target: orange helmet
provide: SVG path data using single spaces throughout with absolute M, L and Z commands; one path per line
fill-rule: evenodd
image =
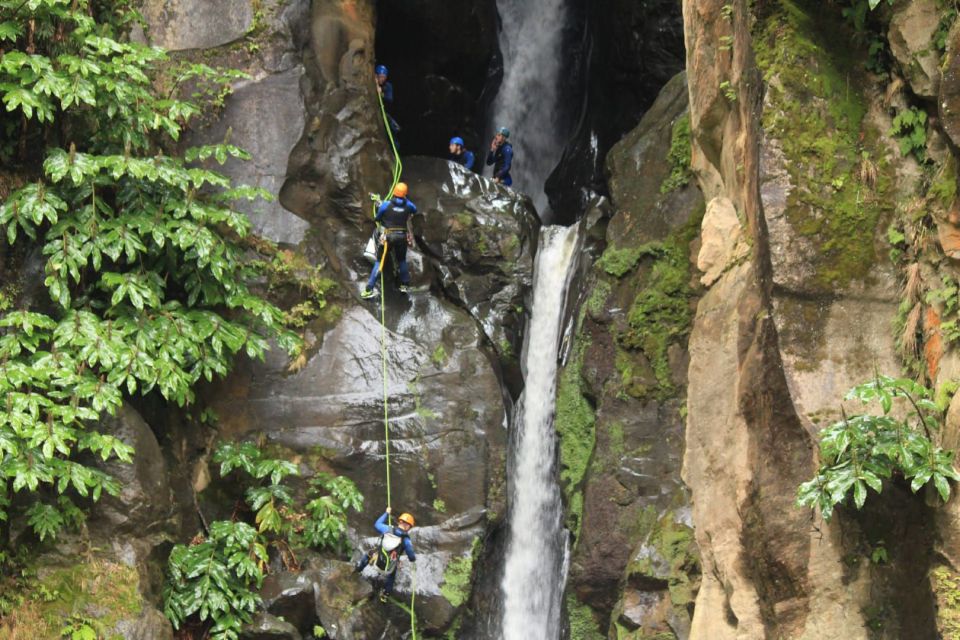
M 415 522 L 414 518 L 411 514 L 407 513 L 402 513 L 398 518 L 398 522 L 405 523 L 413 527 L 415 526 Z
M 408 193 L 408 187 L 406 183 L 400 182 L 396 184 L 396 185 L 393 191 L 393 196 L 398 197 L 406 197 Z

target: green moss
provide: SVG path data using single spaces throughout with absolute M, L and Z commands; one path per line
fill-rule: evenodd
M 640 250 L 636 248 L 629 248 L 619 249 L 610 244 L 604 252 L 597 264 L 603 271 L 612 276 L 619 278 L 634 269 L 641 256 Z
M 949 209 L 953 204 L 956 198 L 957 192 L 957 171 L 956 160 L 951 153 L 947 160 L 936 174 L 928 190 L 928 195 L 933 197 L 945 209 Z
M 691 158 L 690 121 L 689 111 L 676 120 L 672 128 L 671 143 L 667 158 L 671 171 L 670 175 L 664 180 L 660 187 L 660 193 L 664 194 L 687 185 L 692 175 L 690 170 Z
M 676 516 L 671 510 L 659 517 L 653 506 L 648 506 L 637 518 L 635 539 L 646 540 L 645 545 L 657 555 L 646 554 L 633 559 L 627 568 L 627 577 L 640 576 L 660 579 L 662 570 L 656 567 L 664 561 L 668 567 L 668 588 L 673 606 L 683 609 L 693 602 L 699 585 L 700 565 L 699 550 L 696 544 L 693 530 L 685 525 L 676 521 Z
M 960 639 L 960 574 L 941 564 L 931 571 L 931 581 L 932 589 L 937 605 L 936 609 L 937 625 L 941 637 L 947 640 L 955 640 Z
M 656 386 L 638 395 L 639 389 L 626 388 L 627 393 L 636 397 L 652 396 L 662 400 L 674 396 L 677 391 L 672 381 L 668 355 L 669 345 L 676 343 L 683 343 L 689 333 L 692 321 L 691 299 L 695 293 L 690 286 L 689 242 L 698 233 L 701 215 L 694 215 L 688 223 L 673 233 L 666 241 L 650 243 L 641 248 L 645 254 L 653 256 L 654 260 L 648 272 L 638 283 L 638 291 L 628 314 L 629 329 L 618 335 L 618 343 L 625 348 L 641 350 L 653 369 Z
M 586 307 L 591 316 L 596 317 L 603 313 L 606 301 L 610 294 L 612 289 L 611 285 L 604 280 L 600 280 L 595 283 L 585 304 Z
M 579 536 L 582 512 L 582 496 L 578 495 L 582 490 L 581 484 L 588 468 L 595 444 L 595 416 L 593 408 L 584 396 L 581 374 L 584 351 L 587 345 L 580 331 L 583 317 L 581 312 L 574 351 L 562 373 L 558 384 L 555 421 L 555 428 L 560 440 L 561 481 L 567 502 L 567 525 L 576 540 Z
M 441 594 L 453 607 L 458 607 L 469 598 L 474 562 L 480 546 L 480 537 L 475 537 L 469 554 L 453 560 L 447 566 L 443 575 L 443 583 L 440 589 Z
M 764 20 L 759 21 L 754 44 L 757 62 L 767 82 L 767 103 L 762 118 L 763 127 L 782 147 L 793 188 L 788 194 L 786 217 L 795 230 L 813 243 L 818 253 L 815 283 L 826 291 L 867 276 L 876 260 L 874 236 L 882 218 L 894 209 L 889 193 L 893 174 L 877 130 L 865 121 L 866 105 L 861 69 L 865 52 L 849 45 L 850 35 L 840 20 L 821 4 L 806 6 L 793 0 L 777 0 Z M 863 178 L 874 172 L 877 180 Z M 876 165 L 870 158 L 882 158 Z
M 447 640 L 457 640 L 459 637 L 459 632 L 462 625 L 462 619 L 458 616 L 450 627 L 445 633 L 443 637 Z
M 568 594 L 566 598 L 566 607 L 570 628 L 570 640 L 605 640 L 605 635 L 600 631 L 599 626 L 590 607 L 578 601 L 572 594 Z
M 638 370 L 637 357 L 629 352 L 617 347 L 614 364 L 619 374 L 620 393 L 638 399 L 644 399 L 651 395 L 651 391 L 658 387 L 656 378 L 652 376 L 648 368 L 644 367 L 644 370 Z
M 442 366 L 446 362 L 448 355 L 443 345 L 444 344 L 438 344 L 431 356 L 431 360 L 434 364 L 438 366 Z
M 138 617 L 142 606 L 138 589 L 139 576 L 135 568 L 106 561 L 90 560 L 66 567 L 38 568 L 33 578 L 26 582 L 26 590 L 23 600 L 10 615 L 0 620 L 0 637 L 7 637 L 8 624 L 19 633 L 13 637 L 58 638 L 65 627 L 89 626 L 103 640 L 117 640 L 123 637 L 114 629 L 119 621 Z

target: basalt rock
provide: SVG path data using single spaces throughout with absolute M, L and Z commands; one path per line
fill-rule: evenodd
M 631 342 L 633 308 L 643 304 L 644 291 L 663 285 L 650 275 L 675 270 L 673 278 L 684 287 L 691 278 L 689 239 L 695 235 L 704 206 L 699 190 L 691 184 L 661 189 L 673 169 L 667 159 L 675 123 L 686 116 L 687 92 L 683 73 L 669 82 L 638 125 L 609 152 L 606 163 L 614 213 L 606 228 L 606 252 L 587 279 L 584 307 L 573 353 L 562 375 L 557 423 L 561 439 L 576 438 L 570 431 L 571 418 L 565 414 L 571 387 L 580 386 L 579 393 L 592 409 L 595 443 L 582 454 L 590 460 L 581 487 L 567 486 L 568 519 L 577 535 L 571 560 L 567 606 L 573 620 L 575 608 L 602 633 L 620 626 L 644 634 L 677 632 L 682 638 L 690 624 L 689 606 L 694 600 L 699 579 L 699 558 L 691 527 L 689 497 L 680 477 L 684 432 L 680 411 L 686 387 L 688 303 L 684 300 L 682 316 L 649 320 L 664 325 L 664 352 L 647 351 Z M 582 515 L 577 516 L 576 505 L 582 499 Z
M 280 193 L 281 204 L 315 226 L 328 252 L 336 256 L 339 243 L 333 239 L 346 225 L 355 229 L 370 216 L 369 193 L 382 193 L 390 184 L 390 169 L 393 162 L 379 110 L 372 71 L 374 64 L 373 39 L 373 4 L 370 0 L 344 3 L 332 0 L 311 3 L 309 53 L 303 57 L 308 79 L 304 84 L 304 100 L 307 107 L 305 128 L 291 155 L 286 182 Z
M 628 132 L 634 129 L 666 83 L 684 68 L 683 24 L 678 4 L 667 1 L 598 3 L 579 0 L 571 8 L 578 17 L 572 22 L 583 26 L 580 33 L 569 35 L 565 51 L 571 56 L 565 63 L 564 108 L 573 100 L 581 107 L 574 117 L 575 127 L 559 164 L 548 180 L 546 189 L 558 222 L 570 223 L 583 213 L 592 194 L 605 193 L 604 164 L 610 149 Z
M 285 620 L 271 614 L 261 612 L 254 617 L 250 624 L 244 626 L 240 634 L 240 640 L 301 640 L 302 637 L 296 626 Z
M 253 24 L 254 16 L 253 4 L 248 0 L 146 0 L 141 10 L 149 28 L 149 36 L 152 43 L 171 51 L 212 48 L 232 42 L 244 36 Z
M 938 109 L 941 126 L 954 148 L 960 147 L 960 26 L 956 25 L 951 31 L 947 40 L 947 46 L 942 63 L 942 76 L 938 99 Z
M 445 296 L 467 311 L 476 321 L 499 356 L 509 383 L 515 393 L 519 392 L 518 358 L 524 321 L 524 301 L 531 285 L 535 245 L 538 235 L 539 221 L 529 198 L 509 188 L 498 185 L 450 162 L 424 158 L 410 158 L 405 163 L 405 173 L 411 192 L 422 212 L 421 245 L 435 274 L 436 283 Z
M 489 518 L 503 512 L 504 404 L 493 366 L 478 348 L 481 338 L 475 323 L 462 312 L 422 292 L 405 297 L 389 293 L 386 303 L 387 406 L 390 416 L 390 463 L 393 505 L 416 514 L 418 523 L 413 540 L 418 552 L 416 589 L 429 625 L 439 629 L 450 622 L 456 607 L 443 594 L 444 572 L 451 561 L 469 551 Z M 287 458 L 296 461 L 306 477 L 319 470 L 333 470 L 352 478 L 366 497 L 364 513 L 350 519 L 354 541 L 373 532 L 372 524 L 386 505 L 384 407 L 379 314 L 358 305 L 346 309 L 336 326 L 326 332 L 301 371 L 288 373 L 284 357 L 269 355 L 265 365 L 246 364 L 209 395 L 225 437 L 238 438 L 260 433 Z M 409 597 L 411 572 L 402 571 L 397 584 L 398 598 Z
M 940 80 L 939 55 L 933 40 L 941 19 L 941 11 L 935 0 L 913 0 L 901 3 L 894 9 L 887 35 L 891 51 L 899 64 L 902 72 L 914 94 L 923 98 L 932 99 L 938 95 Z
M 298 244 L 309 227 L 308 221 L 284 207 L 276 200 L 288 172 L 288 160 L 292 150 L 303 134 L 306 120 L 306 102 L 300 85 L 304 74 L 303 53 L 307 45 L 309 3 L 304 0 L 287 0 L 262 6 L 254 16 L 253 4 L 246 0 L 218 0 L 211 2 L 192 0 L 154 0 L 146 4 L 144 14 L 149 27 L 146 37 L 150 42 L 176 51 L 186 49 L 176 57 L 243 70 L 249 78 L 235 81 L 220 113 L 208 113 L 183 137 L 186 145 L 230 143 L 249 152 L 253 160 L 244 161 L 231 158 L 223 166 L 210 162 L 210 167 L 228 174 L 236 183 L 264 188 L 275 200 L 240 201 L 235 206 L 250 217 L 254 232 L 277 242 Z
M 414 0 L 406 2 L 379 2 L 377 9 L 376 56 L 378 62 L 388 66 L 395 95 L 394 105 L 389 109 L 402 128 L 396 137 L 404 154 L 428 155 L 446 157 L 448 141 L 454 134 L 464 138 L 468 149 L 478 151 L 478 162 L 482 162 L 479 151 L 487 146 L 484 134 L 486 111 L 494 95 L 502 73 L 497 31 L 498 21 L 496 2 L 492 0 L 479 0 L 471 2 L 450 2 L 443 0 Z

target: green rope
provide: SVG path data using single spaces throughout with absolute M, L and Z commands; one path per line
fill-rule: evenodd
M 385 242 L 382 256 L 379 265 L 379 272 L 381 296 L 381 345 L 385 442 L 386 487 L 387 505 L 391 505 L 390 460 L 389 425 L 388 400 L 388 369 L 387 338 L 385 324 L 385 300 L 384 269 L 389 245 Z M 381 114 L 394 157 L 393 180 L 388 192 L 388 197 L 392 197 L 394 189 L 399 182 L 402 175 L 402 163 L 396 145 L 381 93 L 377 91 Z M 414 610 L 416 590 L 416 563 L 411 563 L 413 567 L 410 612 L 412 640 L 417 640 L 415 610 Z M 378 206 L 374 203 L 373 208 L 374 218 Z M 392 515 L 387 518 L 392 523 Z
M 412 563 L 413 565 L 412 585 L 411 590 L 410 617 L 411 623 L 412 640 L 416 640 L 417 636 L 416 631 L 415 603 L 416 587 L 416 578 L 417 574 L 416 563 Z
M 389 426 L 388 400 L 386 331 L 385 326 L 385 299 L 384 270 L 387 253 L 388 244 L 384 243 L 383 254 L 379 264 L 379 272 L 381 296 L 381 346 L 382 366 L 385 445 L 387 505 L 391 505 L 390 461 Z M 393 192 L 402 174 L 402 162 L 398 152 L 384 104 L 382 95 L 378 90 L 378 99 L 382 118 L 394 157 L 393 181 L 388 191 L 388 197 L 392 197 Z M 377 206 L 374 202 L 373 207 L 373 215 L 376 216 Z M 387 519 L 392 525 L 392 515 Z
M 389 244 L 384 242 L 383 253 L 380 264 L 381 313 L 381 345 L 382 367 L 384 426 L 385 433 L 386 477 L 387 506 L 391 506 L 390 459 L 388 396 L 388 384 L 387 380 L 388 372 L 387 364 L 388 360 L 385 323 L 385 290 L 383 278 L 383 272 Z M 392 521 L 392 516 L 388 515 L 388 521 Z

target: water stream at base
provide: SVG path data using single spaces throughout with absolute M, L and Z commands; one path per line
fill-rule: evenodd
M 501 635 L 504 640 L 555 640 L 559 636 L 566 536 L 562 523 L 562 507 L 556 472 L 556 437 L 554 429 L 557 359 L 566 293 L 578 243 L 578 225 L 567 227 L 553 226 L 542 228 L 535 269 L 533 306 L 524 354 L 525 388 L 514 417 L 511 450 L 513 463 L 509 470 L 510 502 L 508 542 L 502 584 L 503 593 Z

